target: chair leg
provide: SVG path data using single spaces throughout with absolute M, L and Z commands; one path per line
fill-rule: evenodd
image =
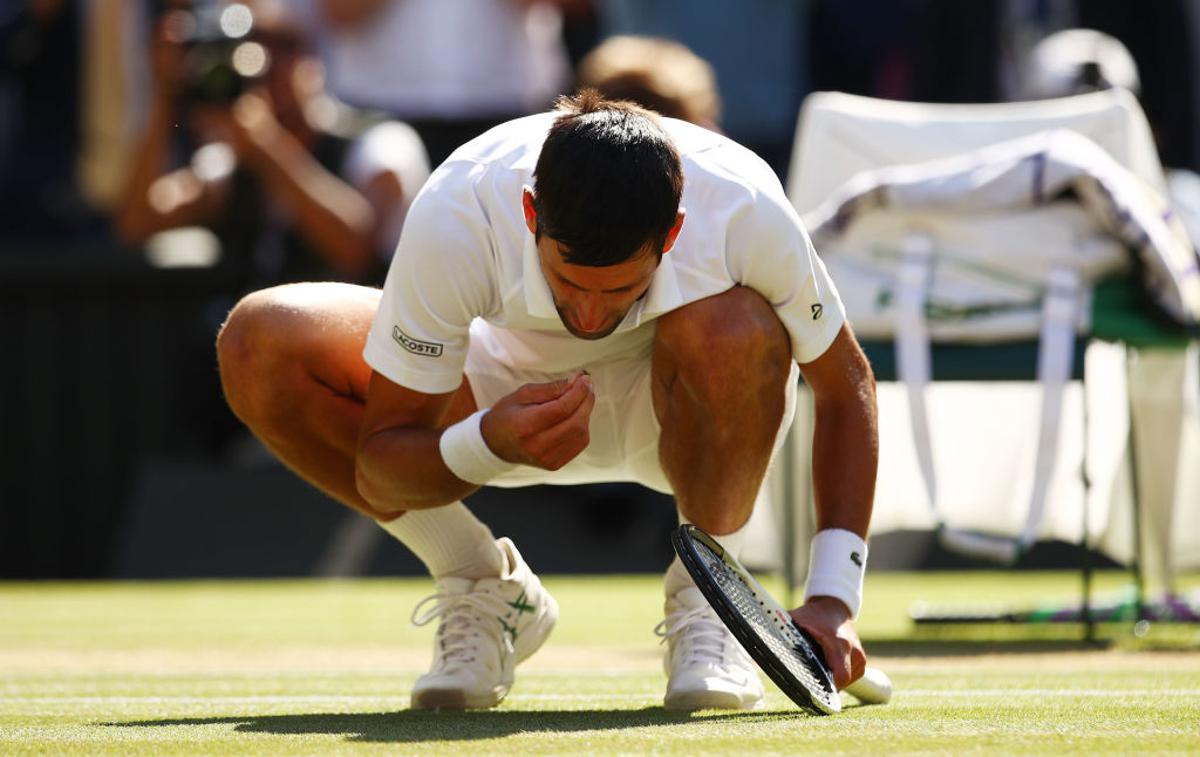
M 1135 588 L 1135 610 L 1134 619 L 1135 627 L 1140 621 L 1147 620 L 1143 566 L 1142 524 L 1140 502 L 1138 460 L 1135 427 L 1135 415 L 1132 394 L 1127 388 L 1128 430 L 1128 453 L 1130 462 L 1132 527 L 1133 537 L 1133 554 L 1131 562 L 1131 570 Z M 1126 381 L 1128 386 L 1129 378 L 1127 349 L 1126 356 Z
M 783 535 L 782 550 L 782 570 L 785 583 L 784 605 L 788 608 L 795 607 L 794 600 L 796 581 L 795 559 L 796 553 L 796 508 L 800 506 L 800 492 L 798 491 L 795 458 L 797 425 L 795 421 L 787 432 L 781 453 L 783 457 L 781 469 L 782 506 L 781 519 Z
M 797 456 L 799 451 L 809 451 L 813 432 L 814 412 L 811 394 L 802 382 L 799 390 L 796 415 L 786 436 L 784 445 L 780 453 L 783 459 L 778 467 L 783 506 L 780 521 L 782 528 L 782 573 L 785 583 L 784 605 L 789 608 L 795 607 L 795 594 L 800 582 L 796 565 L 799 552 L 798 537 L 799 528 L 805 527 L 809 537 L 812 523 L 811 514 L 814 506 L 810 496 L 812 487 L 810 464 L 800 464 Z
M 1080 469 L 1081 481 L 1083 489 L 1080 548 L 1082 582 L 1081 619 L 1084 624 L 1084 641 L 1089 644 L 1096 642 L 1094 620 L 1091 605 L 1094 566 L 1090 550 L 1090 515 L 1089 511 L 1091 484 L 1087 466 L 1088 462 L 1088 441 L 1089 425 L 1088 402 L 1088 387 L 1085 373 L 1081 380 L 1082 408 L 1083 451 Z

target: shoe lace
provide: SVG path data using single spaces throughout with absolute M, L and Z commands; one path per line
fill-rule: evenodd
M 458 663 L 462 664 L 475 662 L 484 638 L 499 642 L 506 654 L 513 654 L 513 629 L 503 622 L 502 618 L 511 608 L 500 596 L 482 592 L 471 592 L 464 594 L 436 593 L 426 597 L 417 604 L 411 616 L 412 625 L 420 627 L 440 618 L 437 634 L 439 654 L 436 664 L 447 665 Z
M 682 657 L 681 662 L 685 664 L 698 663 L 726 666 L 731 662 L 726 655 L 727 649 L 736 648 L 736 645 L 728 645 L 729 633 L 710 607 L 698 607 L 669 613 L 665 619 L 656 625 L 653 633 L 661 638 L 660 645 L 674 640 L 674 654 Z

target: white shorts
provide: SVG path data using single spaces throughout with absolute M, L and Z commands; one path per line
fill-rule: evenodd
M 658 444 L 661 429 L 653 408 L 651 389 L 651 344 L 647 343 L 640 354 L 599 363 L 579 366 L 565 372 L 549 373 L 521 364 L 492 334 L 493 327 L 477 319 L 471 326 L 471 339 L 464 371 L 468 378 L 477 407 L 489 407 L 524 384 L 548 382 L 568 377 L 579 369 L 587 370 L 592 379 L 596 402 L 590 421 L 590 444 L 581 454 L 555 472 L 529 466 L 520 466 L 492 480 L 490 486 L 517 487 L 538 484 L 571 484 L 629 482 L 639 483 L 662 493 L 671 494 L 672 489 L 659 463 Z M 799 370 L 793 361 L 787 386 L 783 418 L 777 433 L 772 457 L 779 453 L 794 417 Z

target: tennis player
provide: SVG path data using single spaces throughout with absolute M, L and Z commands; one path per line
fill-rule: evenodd
M 331 283 L 287 285 L 250 294 L 233 310 L 217 341 L 222 379 L 231 408 L 285 464 L 336 499 L 372 518 L 423 560 L 436 582 L 436 591 L 413 612 L 416 623 L 438 622 L 432 667 L 413 687 L 414 708 L 490 707 L 500 703 L 513 683 L 514 667 L 541 647 L 557 618 L 557 606 L 509 539 L 497 538 L 460 501 L 479 487 L 631 481 L 674 495 L 682 521 L 696 523 L 736 556 L 764 474 L 793 417 L 799 372 L 815 398 L 814 478 L 818 526 L 805 602 L 793 616 L 820 641 L 840 689 L 862 674 L 866 660 L 853 623 L 859 608 L 877 460 L 876 413 L 872 372 L 845 321 L 842 303 L 774 174 L 759 157 L 719 134 L 587 92 L 561 101 L 555 112 L 509 121 L 461 147 L 434 173 L 412 205 L 383 290 Z M 667 639 L 668 709 L 754 708 L 764 692 L 753 663 L 719 621 L 676 558 L 665 575 L 665 618 L 656 631 Z

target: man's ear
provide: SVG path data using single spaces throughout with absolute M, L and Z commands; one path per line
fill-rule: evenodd
M 534 204 L 534 198 L 532 188 L 525 186 L 522 193 L 522 204 L 525 222 L 528 230 L 533 234 L 537 235 L 537 213 Z
M 684 223 L 686 211 L 681 207 L 677 213 L 677 217 L 674 224 L 667 234 L 662 252 L 666 254 L 672 249 Z

